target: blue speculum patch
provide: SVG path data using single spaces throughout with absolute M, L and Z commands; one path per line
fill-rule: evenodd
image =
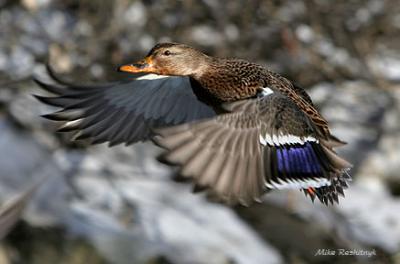
M 305 177 L 318 176 L 322 173 L 320 163 L 315 153 L 313 148 L 312 143 L 307 142 L 303 145 L 297 145 L 288 147 L 284 147 L 277 150 L 278 171 L 281 176 L 284 173 L 295 176 L 300 177 Z

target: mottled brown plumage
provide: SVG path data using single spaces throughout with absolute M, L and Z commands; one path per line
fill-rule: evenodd
M 79 86 L 65 83 L 50 72 L 57 84 L 50 84 L 37 80 L 42 87 L 58 96 L 54 97 L 38 97 L 42 102 L 60 107 L 60 111 L 44 116 L 50 119 L 65 122 L 61 130 L 77 132 L 76 139 L 91 139 L 93 143 L 108 142 L 112 145 L 122 143 L 130 144 L 142 140 L 151 139 L 166 150 L 160 158 L 164 162 L 180 166 L 180 176 L 194 181 L 197 189 L 205 189 L 225 201 L 232 203 L 238 202 L 247 205 L 260 199 L 261 195 L 271 189 L 297 188 L 302 190 L 313 199 L 317 196 L 324 204 L 338 202 L 338 194 L 342 195 L 349 179 L 347 172 L 351 165 L 336 155 L 332 148 L 345 143 L 330 134 L 327 122 L 318 112 L 305 91 L 285 78 L 257 64 L 237 59 L 221 59 L 208 56 L 189 46 L 173 43 L 163 43 L 155 46 L 144 59 L 138 62 L 120 67 L 120 71 L 148 74 L 134 80 L 94 86 Z

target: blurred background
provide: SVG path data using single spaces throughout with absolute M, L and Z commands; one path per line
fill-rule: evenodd
M 0 203 L 6 201 L 25 190 L 44 177 L 48 177 L 31 199 L 22 219 L 0 245 L 0 263 L 147 263 L 362 263 L 400 263 L 400 6 L 398 0 L 321 0 L 253 1 L 87 0 L 0 0 Z M 127 77 L 116 71 L 117 66 L 141 58 L 155 43 L 164 41 L 182 42 L 196 47 L 211 55 L 223 57 L 238 57 L 263 64 L 305 87 L 331 125 L 334 134 L 349 143 L 337 151 L 355 165 L 351 172 L 354 179 L 339 206 L 324 206 L 317 202 L 313 204 L 298 191 L 269 193 L 263 204 L 233 208 L 209 202 L 200 194 L 192 195 L 190 186 L 170 180 L 173 169 L 156 162 L 154 158 L 160 150 L 148 143 L 110 148 L 103 145 L 90 147 L 82 143 L 70 143 L 69 136 L 55 133 L 56 125 L 38 116 L 55 110 L 36 102 L 30 94 L 44 94 L 31 80 L 32 74 L 43 72 L 43 64 L 49 62 L 59 75 L 68 80 L 87 83 L 117 80 Z M 319 249 L 335 251 L 333 256 L 315 256 Z M 338 256 L 338 249 L 356 250 L 348 256 Z M 357 256 L 356 252 L 369 251 L 371 256 Z

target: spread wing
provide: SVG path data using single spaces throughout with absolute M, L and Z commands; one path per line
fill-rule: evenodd
M 232 203 L 239 202 L 246 205 L 259 198 L 266 190 L 275 189 L 295 188 L 305 190 L 313 199 L 317 197 L 324 203 L 338 201 L 337 193 L 341 194 L 346 186 L 346 181 L 342 176 L 351 165 L 336 155 L 331 149 L 324 146 L 319 140 L 315 125 L 310 119 L 292 100 L 278 92 L 260 98 L 242 101 L 226 105 L 225 108 L 229 113 L 206 120 L 158 130 L 154 141 L 167 150 L 160 159 L 181 166 L 180 173 L 183 177 L 192 178 L 198 186 L 207 188 L 213 193 L 224 200 Z
M 153 134 L 151 129 L 171 125 L 175 125 L 190 121 L 212 117 L 216 114 L 211 108 L 198 100 L 192 91 L 188 77 L 172 77 L 149 74 L 132 80 L 92 86 L 69 84 L 57 78 L 50 70 L 50 76 L 54 79 L 51 84 L 38 79 L 34 80 L 43 88 L 57 96 L 53 97 L 36 96 L 41 102 L 58 107 L 62 110 L 43 116 L 49 119 L 64 122 L 58 131 L 65 132 L 71 131 L 76 132 L 75 139 L 91 139 L 92 144 L 107 142 L 111 145 L 123 143 L 130 144 L 150 138 Z

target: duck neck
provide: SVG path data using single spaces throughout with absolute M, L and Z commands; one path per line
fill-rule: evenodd
M 201 82 L 201 79 L 208 75 L 208 73 L 213 71 L 216 67 L 218 63 L 218 59 L 202 54 L 203 55 L 192 62 L 192 71 L 190 75 L 189 76 L 199 82 Z
M 206 58 L 206 63 L 202 64 L 198 68 L 190 77 L 194 79 L 198 83 L 200 88 L 207 96 L 210 102 L 212 97 L 214 99 L 211 101 L 218 101 L 220 102 L 229 101 L 232 99 L 227 97 L 228 93 L 226 92 L 226 88 L 224 83 L 226 75 L 225 74 L 225 64 L 221 63 L 221 59 L 210 57 Z

